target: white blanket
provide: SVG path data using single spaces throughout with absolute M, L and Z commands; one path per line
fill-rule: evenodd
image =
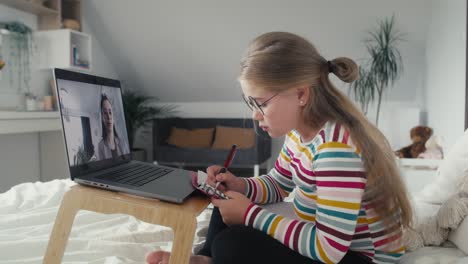
M 75 183 L 69 180 L 55 180 L 50 182 L 43 183 L 39 182 L 21 184 L 0 195 L 0 264 L 28 263 L 41 263 L 63 194 Z M 143 263 L 145 254 L 156 249 L 171 250 L 173 234 L 171 229 L 146 223 L 127 215 L 107 215 L 84 211 L 80 211 L 75 219 L 63 260 L 64 263 Z M 427 247 L 405 255 L 400 264 L 468 264 L 468 258 L 459 250 L 455 248 L 439 248 Z M 198 247 L 203 243 L 212 210 L 207 209 L 198 218 L 197 231 L 194 242 L 194 248 Z M 416 214 L 420 217 L 429 217 L 437 211 L 437 206 L 425 205 L 417 203 L 415 207 Z M 270 210 L 277 211 L 287 215 L 290 214 L 282 207 L 270 206 Z
M 0 194 L 0 264 L 25 263 L 41 263 L 47 246 L 48 241 L 63 194 L 75 183 L 69 180 L 55 180 L 50 182 L 25 183 L 16 186 L 4 193 Z M 173 234 L 171 229 L 146 223 L 127 215 L 109 215 L 99 214 L 87 211 L 80 211 L 76 216 L 63 259 L 63 263 L 142 263 L 147 252 L 157 249 L 170 250 L 172 245 Z M 197 234 L 193 244 L 197 246 L 204 241 L 204 235 L 212 211 L 208 208 L 198 218 Z

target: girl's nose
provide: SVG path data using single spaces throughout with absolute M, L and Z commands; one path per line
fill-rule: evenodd
M 252 119 L 257 120 L 261 120 L 263 117 L 262 113 L 260 113 L 262 112 L 256 109 L 253 109 L 252 114 Z

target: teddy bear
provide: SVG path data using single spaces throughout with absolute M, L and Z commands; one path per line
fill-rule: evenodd
M 420 154 L 419 154 L 418 158 L 429 159 L 443 159 L 444 155 L 443 148 L 443 142 L 442 137 L 441 137 L 437 135 L 433 135 L 425 142 L 426 151 Z
M 431 137 L 433 132 L 432 128 L 425 126 L 415 126 L 410 131 L 410 137 L 412 142 L 413 143 L 396 151 L 395 154 L 400 158 L 418 158 L 418 156 L 426 151 L 426 147 L 425 144 L 427 140 Z

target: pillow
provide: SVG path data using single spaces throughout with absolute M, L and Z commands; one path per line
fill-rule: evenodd
M 216 129 L 215 138 L 212 147 L 214 149 L 230 149 L 234 143 L 236 144 L 238 149 L 245 149 L 252 148 L 255 144 L 255 131 L 251 128 L 241 128 L 231 127 L 217 126 Z
M 448 240 L 455 244 L 458 248 L 466 254 L 468 254 L 468 216 L 465 216 L 464 220 L 458 225 L 458 227 L 452 230 L 449 235 Z M 461 195 L 468 196 L 468 171 L 465 175 L 465 180 L 461 187 Z
M 445 242 L 449 237 L 450 230 L 458 231 L 457 232 L 458 236 L 453 239 L 463 246 L 468 246 L 468 239 L 464 238 L 467 234 L 463 235 L 463 228 L 461 226 L 462 222 L 468 218 L 468 193 L 461 192 L 455 195 L 454 195 L 444 202 L 437 211 L 435 217 L 427 214 L 428 217 L 422 218 L 415 217 L 412 228 L 405 229 L 403 235 L 403 240 L 408 250 L 413 251 L 424 246 L 434 245 L 438 246 Z M 432 212 L 436 211 L 424 206 Z M 461 232 L 457 230 L 461 228 Z M 415 209 L 419 209 L 416 206 Z M 419 210 L 415 210 L 416 213 Z
M 182 148 L 209 148 L 211 145 L 213 137 L 214 128 L 203 128 L 190 130 L 173 127 L 172 126 L 170 135 L 167 141 L 168 144 L 176 146 Z
M 424 187 L 423 190 L 416 195 L 416 199 L 430 203 L 437 204 L 441 204 L 454 194 L 458 193 L 460 187 L 463 180 L 464 176 L 468 171 L 468 130 L 466 130 L 463 136 L 456 142 L 443 161 L 441 162 L 436 174 L 434 181 Z
M 448 240 L 455 244 L 458 248 L 466 254 L 468 254 L 468 217 L 465 217 L 462 223 L 455 229 L 449 234 Z

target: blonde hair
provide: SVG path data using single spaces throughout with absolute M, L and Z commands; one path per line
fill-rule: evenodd
M 344 82 L 351 82 L 358 78 L 358 67 L 354 61 L 345 57 L 341 57 L 328 61 L 322 57 L 311 43 L 303 38 L 294 34 L 283 32 L 272 32 L 261 35 L 253 40 L 241 62 L 241 71 L 239 79 L 246 81 L 256 87 L 278 92 L 301 85 L 310 85 L 310 97 L 304 111 L 305 122 L 313 128 L 318 129 L 328 120 L 336 121 L 347 128 L 354 142 L 360 150 L 366 172 L 367 182 L 366 192 L 363 199 L 372 203 L 372 206 L 388 226 L 394 224 L 395 211 L 397 212 L 403 227 L 409 227 L 412 219 L 412 211 L 405 186 L 400 176 L 394 155 L 388 142 L 382 133 L 372 124 L 367 119 L 354 103 L 336 88 L 329 79 L 328 75 L 331 71 Z

